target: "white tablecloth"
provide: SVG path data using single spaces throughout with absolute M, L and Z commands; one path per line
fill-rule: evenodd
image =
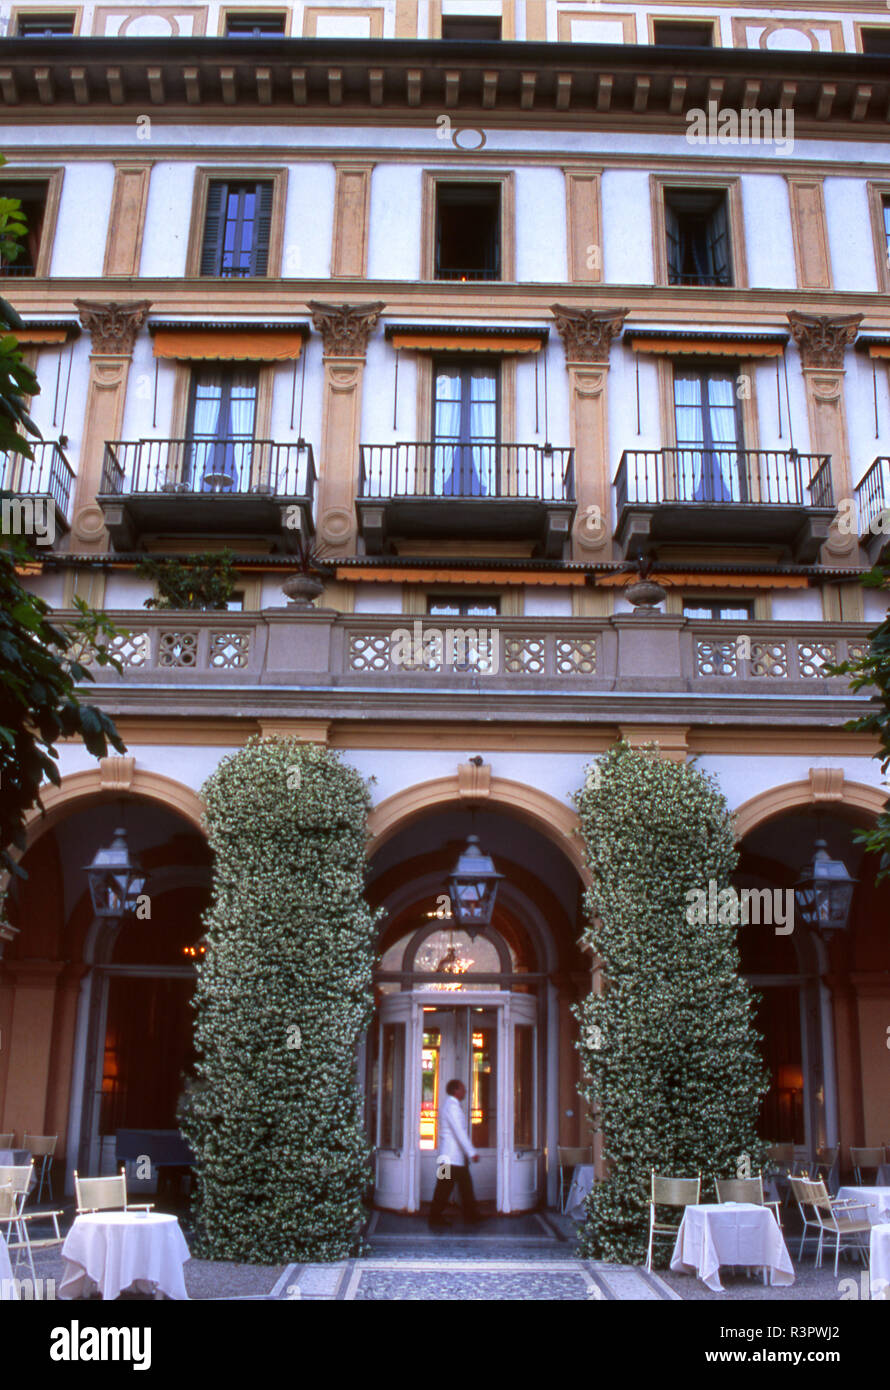
M 10 1259 L 3 1234 L 0 1234 L 0 1300 L 12 1300 L 16 1297 Z
M 771 1286 L 794 1284 L 793 1266 L 775 1217 L 769 1209 L 748 1203 L 689 1205 L 685 1210 L 671 1261 L 671 1270 L 694 1273 L 713 1291 L 722 1291 L 719 1273 L 719 1265 L 768 1268 Z
M 78 1216 L 62 1247 L 66 1268 L 57 1294 L 61 1298 L 79 1298 L 99 1287 L 103 1299 L 111 1300 L 132 1287 L 143 1294 L 159 1290 L 174 1299 L 187 1299 L 182 1268 L 190 1253 L 175 1216 L 152 1212 L 105 1212 Z
M 583 1220 L 585 1213 L 585 1201 L 594 1183 L 594 1165 L 580 1164 L 575 1167 L 566 1200 L 565 1214 L 575 1220 Z
M 890 1301 L 890 1224 L 873 1225 L 870 1235 L 870 1265 L 871 1299 L 882 1299 Z
M 838 1199 L 860 1201 L 869 1203 L 867 1209 L 859 1208 L 851 1208 L 847 1214 L 854 1220 L 867 1218 L 874 1224 L 890 1221 L 890 1187 L 846 1186 L 840 1188 L 837 1195 Z

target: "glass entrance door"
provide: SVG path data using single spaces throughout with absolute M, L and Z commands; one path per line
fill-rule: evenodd
M 420 1064 L 420 1104 L 417 1138 L 421 1168 L 421 1201 L 430 1201 L 435 1183 L 438 1154 L 438 1114 L 449 1080 L 461 1080 L 467 1093 L 462 1106 L 472 1143 L 479 1153 L 480 1162 L 471 1166 L 474 1186 L 478 1200 L 495 1200 L 497 1195 L 498 1105 L 497 1086 L 498 1018 L 495 1008 L 467 1007 L 438 1008 L 426 1006 L 423 1010 Z

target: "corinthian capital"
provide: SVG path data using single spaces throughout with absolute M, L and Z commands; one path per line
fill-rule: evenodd
M 863 315 L 859 314 L 839 316 L 815 315 L 791 310 L 788 315 L 791 333 L 800 351 L 802 366 L 807 367 L 843 369 L 845 348 L 855 340 Z
M 311 300 L 308 305 L 315 327 L 322 337 L 325 354 L 329 356 L 364 357 L 369 339 L 385 306 L 385 302 L 379 301 L 367 305 L 342 303 L 328 304 Z
M 92 353 L 131 356 L 137 334 L 145 322 L 151 305 L 151 301 L 107 302 L 73 300 L 83 326 L 92 336 Z
M 555 304 L 551 306 L 558 330 L 563 340 L 567 361 L 603 365 L 608 365 L 612 340 L 619 335 L 628 312 L 628 309 L 600 310 L 569 307 Z

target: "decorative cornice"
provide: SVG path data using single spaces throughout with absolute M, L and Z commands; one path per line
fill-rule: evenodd
M 806 368 L 823 368 L 842 369 L 844 364 L 844 354 L 846 347 L 855 341 L 859 327 L 864 315 L 856 314 L 839 316 L 817 315 L 796 311 L 789 311 L 788 318 L 791 333 L 800 351 L 802 366 Z
M 620 335 L 628 309 L 602 310 L 576 308 L 554 304 L 551 308 L 559 332 L 564 342 L 567 361 L 603 365 L 608 365 L 612 340 Z
M 317 301 L 309 301 L 308 305 L 315 329 L 322 335 L 325 356 L 364 358 L 370 336 L 376 326 L 385 305 L 384 301 L 376 301 L 367 305 L 342 303 L 328 304 Z
M 75 299 L 74 303 L 84 328 L 91 333 L 93 354 L 131 356 L 137 334 L 146 321 L 152 302 L 147 300 L 125 302 L 111 301 L 90 301 Z

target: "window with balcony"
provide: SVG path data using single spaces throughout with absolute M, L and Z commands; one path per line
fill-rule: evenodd
M 868 55 L 890 55 L 890 27 L 884 26 L 882 27 L 862 27 L 861 34 L 862 53 Z
M 228 369 L 218 367 L 194 369 L 190 387 L 186 449 L 184 453 L 182 482 L 195 491 L 246 493 L 253 459 L 258 386 L 258 369 L 239 366 Z
M 30 13 L 18 16 L 16 34 L 20 37 L 47 37 L 73 35 L 75 26 L 75 13 Z
M 678 367 L 674 370 L 674 413 L 677 449 L 675 488 L 677 501 L 718 503 L 749 500 L 746 480 L 740 457 L 743 448 L 741 419 L 736 392 L 736 371 L 713 372 L 705 368 Z
M 881 203 L 884 249 L 887 267 L 890 267 L 890 195 L 886 194 L 882 196 Z
M 200 275 L 233 278 L 260 277 L 268 274 L 274 185 L 271 181 L 231 182 L 212 180 L 208 183 L 200 266 Z
M 7 261 L 0 257 L 0 276 L 19 277 L 34 277 L 37 272 L 48 194 L 48 184 L 41 182 L 25 182 L 20 184 L 3 181 L 0 185 L 0 196 L 19 200 L 27 229 L 26 235 L 18 242 L 19 252 L 15 259 Z
M 433 494 L 445 497 L 482 497 L 499 495 L 500 365 L 481 366 L 477 363 L 443 359 L 434 364 L 433 423 Z
M 436 280 L 474 281 L 483 280 L 499 280 L 501 276 L 501 184 L 465 183 L 442 181 L 436 186 L 435 230 L 435 261 L 434 272 Z
M 653 20 L 653 41 L 656 46 L 683 47 L 714 47 L 714 31 L 712 23 L 676 22 L 672 20 Z
M 728 197 L 725 189 L 698 189 L 666 188 L 664 192 L 664 209 L 668 284 L 682 286 L 730 286 L 734 283 L 730 239 Z
M 270 13 L 252 14 L 227 14 L 225 18 L 225 37 L 260 37 L 285 35 L 286 17 L 283 13 Z
M 502 25 L 500 17 L 442 16 L 442 38 L 450 40 L 473 41 L 495 41 L 501 39 Z
M 693 598 L 683 600 L 683 617 L 695 620 L 715 620 L 737 622 L 754 620 L 754 606 L 752 602 L 741 602 L 728 600 L 704 599 Z

